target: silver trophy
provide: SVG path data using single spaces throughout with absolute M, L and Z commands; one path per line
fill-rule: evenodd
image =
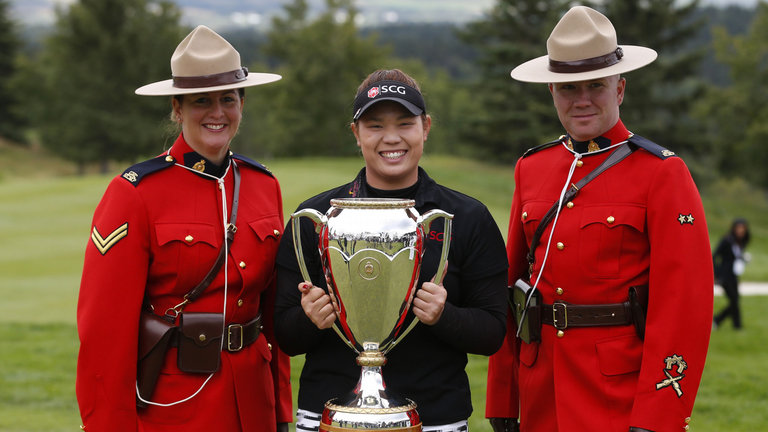
M 346 344 L 358 353 L 357 362 L 362 369 L 358 384 L 347 397 L 330 399 L 325 406 L 319 431 L 376 430 L 421 431 L 421 423 L 414 401 L 391 394 L 386 389 L 381 370 L 386 361 L 385 355 L 419 322 L 415 318 L 409 326 L 405 327 L 405 319 L 416 291 L 427 232 L 432 221 L 441 217 L 445 219 L 442 251 L 434 283 L 441 284 L 446 268 L 451 236 L 452 215 L 440 210 L 431 210 L 420 216 L 415 209 L 413 200 L 351 198 L 331 200 L 331 206 L 325 215 L 313 209 L 303 209 L 291 214 L 294 246 L 300 270 L 304 279 L 311 282 L 302 251 L 300 232 L 300 217 L 308 217 L 314 222 L 319 238 L 318 249 L 328 285 L 328 291 L 338 314 L 333 328 Z

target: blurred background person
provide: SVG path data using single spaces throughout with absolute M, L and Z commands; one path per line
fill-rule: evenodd
M 713 254 L 713 260 L 715 281 L 722 286 L 728 302 L 726 306 L 714 316 L 713 322 L 715 328 L 719 327 L 726 318 L 731 318 L 734 329 L 741 329 L 743 324 L 741 319 L 739 287 L 739 278 L 743 274 L 746 265 L 749 261 L 749 254 L 745 250 L 750 240 L 750 232 L 747 220 L 742 218 L 736 218 L 732 223 L 730 231 L 721 239 Z

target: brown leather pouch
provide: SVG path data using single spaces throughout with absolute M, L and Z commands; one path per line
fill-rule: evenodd
M 139 324 L 137 378 L 137 384 L 139 395 L 146 400 L 150 400 L 164 362 L 167 351 L 170 346 L 174 332 L 176 328 L 173 323 L 147 310 L 143 310 L 140 315 Z M 147 405 L 137 398 L 137 407 L 142 408 Z
M 540 293 L 538 291 L 531 293 L 532 288 L 528 282 L 522 279 L 518 279 L 512 289 L 511 306 L 514 317 L 518 327 L 518 335 L 523 342 L 528 343 L 539 342 L 541 338 Z
M 629 288 L 629 294 L 630 312 L 632 316 L 632 321 L 635 327 L 636 333 L 641 340 L 644 340 L 645 327 L 648 304 L 648 286 L 634 286 Z
M 180 314 L 179 340 L 177 364 L 180 370 L 189 373 L 213 373 L 219 369 L 221 355 L 221 340 L 223 332 L 223 313 L 210 313 L 184 312 Z

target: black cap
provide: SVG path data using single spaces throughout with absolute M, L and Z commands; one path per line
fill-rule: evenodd
M 394 101 L 399 103 L 409 110 L 414 115 L 420 115 L 426 111 L 425 103 L 421 93 L 416 89 L 398 81 L 379 81 L 372 84 L 363 91 L 359 93 L 355 99 L 353 107 L 353 120 L 358 120 L 367 109 L 376 103 L 381 101 L 388 100 Z

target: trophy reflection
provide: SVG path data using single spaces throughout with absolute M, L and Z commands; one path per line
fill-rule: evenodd
M 413 327 L 419 321 L 414 318 L 410 326 L 405 326 L 405 319 L 416 291 L 425 243 L 425 234 L 433 220 L 444 217 L 444 242 L 434 282 L 440 285 L 446 267 L 451 235 L 452 215 L 440 210 L 431 210 L 420 216 L 415 209 L 413 200 L 390 199 L 349 198 L 331 200 L 331 206 L 325 215 L 313 209 L 302 209 L 291 215 L 292 221 L 294 248 L 303 278 L 311 282 L 302 251 L 300 223 L 301 216 L 312 220 L 319 235 L 318 250 L 328 285 L 328 290 L 338 314 L 333 328 L 346 344 L 358 353 L 357 363 L 362 367 L 358 385 L 346 397 L 331 399 L 325 404 L 319 431 L 338 432 L 353 430 L 393 430 L 410 432 L 421 431 L 421 422 L 414 402 L 387 391 L 382 375 L 382 367 L 386 362 L 385 356 Z

